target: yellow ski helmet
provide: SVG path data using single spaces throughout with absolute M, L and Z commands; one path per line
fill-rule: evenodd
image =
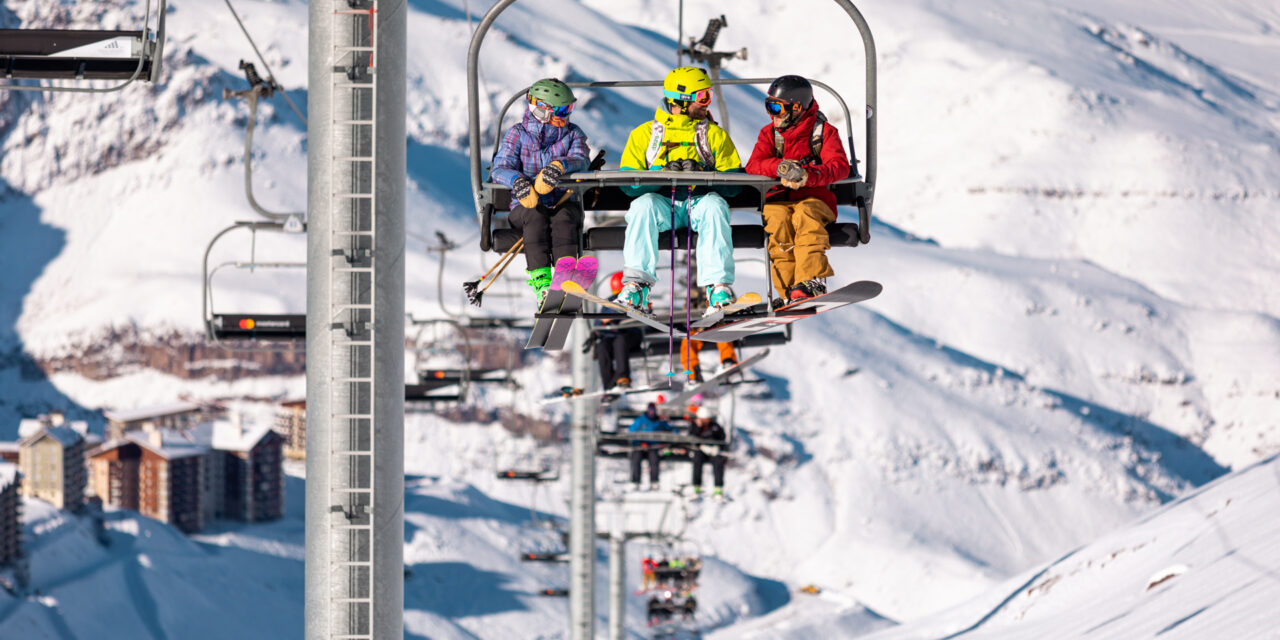
M 671 70 L 665 78 L 663 86 L 665 98 L 672 101 L 689 102 L 696 100 L 696 94 L 712 87 L 712 80 L 704 69 L 694 67 L 682 67 Z

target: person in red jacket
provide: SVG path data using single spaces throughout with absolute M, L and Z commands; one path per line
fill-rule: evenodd
M 773 285 L 787 304 L 826 293 L 825 279 L 834 275 L 825 254 L 830 245 L 825 226 L 836 219 L 836 197 L 827 186 L 850 175 L 850 165 L 836 127 L 827 122 L 814 99 L 811 84 L 802 76 L 786 75 L 778 78 L 770 85 L 765 103 L 771 122 L 762 129 L 745 169 L 747 173 L 779 178 L 783 185 L 768 192 L 763 210 L 764 226 L 768 233 Z

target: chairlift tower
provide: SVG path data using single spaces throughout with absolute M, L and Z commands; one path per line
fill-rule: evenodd
M 403 594 L 404 256 L 406 7 L 404 0 L 318 0 L 310 3 L 309 26 L 307 394 L 308 441 L 307 445 L 305 637 L 309 640 L 400 640 L 403 636 Z

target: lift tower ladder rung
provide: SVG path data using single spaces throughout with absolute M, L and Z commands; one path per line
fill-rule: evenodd
M 378 2 L 330 0 L 332 39 L 330 82 L 332 105 L 330 123 L 335 143 L 327 151 L 332 161 L 332 231 L 328 237 L 333 294 L 330 299 L 330 317 L 369 328 L 357 341 L 337 324 L 328 332 L 333 364 L 329 369 L 330 406 L 333 410 L 329 442 L 330 512 L 328 539 L 328 567 L 335 577 L 330 592 L 330 640 L 374 640 L 375 580 L 382 567 L 375 566 L 374 525 L 381 502 L 374 490 L 374 471 L 378 461 L 372 405 L 379 391 L 374 345 L 376 341 L 375 284 L 377 280 L 376 240 L 377 114 Z M 366 264 L 354 266 L 344 257 L 351 255 L 371 256 Z M 398 498 L 387 496 L 388 504 L 395 504 Z

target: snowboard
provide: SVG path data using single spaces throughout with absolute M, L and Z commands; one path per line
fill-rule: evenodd
M 694 339 L 711 342 L 732 342 L 762 331 L 782 326 L 835 309 L 874 298 L 882 292 L 882 285 L 873 281 L 858 281 L 822 295 L 807 299 L 779 308 L 771 315 L 749 318 L 726 323 L 697 334 Z
M 738 297 L 734 303 L 715 311 L 692 323 L 690 328 L 701 328 L 714 326 L 719 323 L 727 316 L 760 303 L 762 299 L 758 293 L 749 292 Z
M 674 328 L 669 324 L 663 322 L 653 315 L 642 312 L 616 302 L 602 298 L 588 292 L 583 288 L 572 282 L 566 282 L 562 289 L 571 298 L 593 302 L 597 304 L 620 312 L 649 326 L 664 332 L 673 331 L 676 337 L 686 337 L 686 332 Z

